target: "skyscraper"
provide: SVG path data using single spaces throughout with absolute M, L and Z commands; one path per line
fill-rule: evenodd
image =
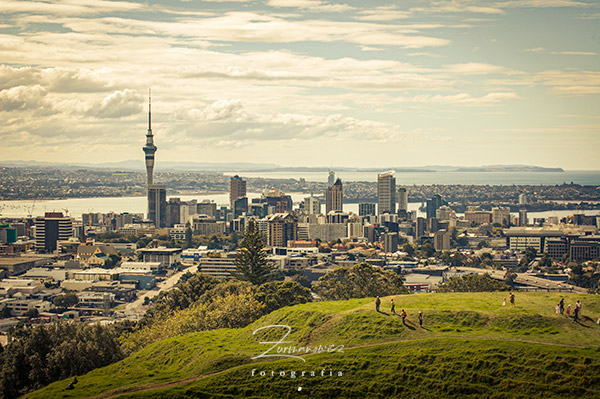
M 167 227 L 167 214 L 166 207 L 167 209 L 166 194 L 166 185 L 152 185 L 148 187 L 148 219 L 152 221 L 156 228 L 162 228 Z
M 396 172 L 392 171 L 388 171 L 378 175 L 378 185 L 377 189 L 378 193 L 378 215 L 385 213 L 396 213 L 396 184 L 395 177 L 392 175 Z
M 153 183 L 154 155 L 157 149 L 153 141 L 153 135 L 151 127 L 151 101 L 150 90 L 149 92 L 149 109 L 148 130 L 146 136 L 146 144 L 143 148 L 145 155 L 145 161 L 147 173 L 147 184 L 149 188 Z
M 331 171 L 329 171 L 328 178 L 328 187 L 332 186 L 335 182 L 335 172 Z
M 246 191 L 246 182 L 240 176 L 236 175 L 230 178 L 230 205 L 231 209 L 234 209 L 235 202 L 238 198 L 242 197 L 246 197 L 247 192 Z
M 443 200 L 441 196 L 436 194 L 432 198 L 427 200 L 427 211 L 426 209 L 427 218 L 435 218 L 437 209 L 443 205 L 444 205 L 448 204 Z
M 37 217 L 35 220 L 35 246 L 36 250 L 48 253 L 55 252 L 58 248 L 57 241 L 66 240 L 73 236 L 72 220 L 68 217 L 64 217 L 62 213 L 47 212 L 44 217 Z
M 398 188 L 398 212 L 403 211 L 407 212 L 408 210 L 408 192 L 407 188 L 403 187 L 399 187 L 401 188 Z
M 326 214 L 333 210 L 337 210 L 342 211 L 343 209 L 343 187 L 341 179 L 338 178 L 333 185 L 327 188 L 325 196 L 326 198 Z
M 304 199 L 304 210 L 305 214 L 309 215 L 313 214 L 317 214 L 321 213 L 321 205 L 318 199 L 314 197 L 311 194 L 311 196 Z

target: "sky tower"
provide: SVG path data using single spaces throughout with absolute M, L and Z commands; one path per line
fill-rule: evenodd
M 153 141 L 153 136 L 151 126 L 151 92 L 149 88 L 149 121 L 148 130 L 146 136 L 146 143 L 143 149 L 145 156 L 145 161 L 147 173 L 147 182 L 149 188 L 153 183 L 154 155 L 157 149 Z

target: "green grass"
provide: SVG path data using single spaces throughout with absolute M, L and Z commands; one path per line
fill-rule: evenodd
M 70 379 L 52 384 L 27 396 L 33 398 L 110 396 L 118 393 L 139 397 L 229 397 L 285 397 L 289 395 L 317 397 L 495 397 L 523 397 L 520 392 L 545 392 L 545 397 L 586 397 L 586 390 L 593 386 L 600 393 L 600 386 L 597 378 L 600 362 L 600 327 L 593 322 L 600 316 L 600 297 L 591 295 L 564 295 L 566 305 L 581 299 L 583 306 L 582 323 L 555 314 L 554 307 L 562 295 L 555 293 L 516 293 L 516 307 L 501 307 L 505 293 L 449 293 L 395 296 L 396 310 L 406 309 L 408 316 L 407 326 L 402 325 L 400 317 L 389 313 L 389 298 L 383 298 L 381 313 L 375 312 L 373 299 L 312 303 L 281 309 L 266 316 L 244 329 L 232 330 L 226 329 L 190 334 L 161 341 L 149 346 L 120 362 L 81 376 L 74 390 L 64 391 Z M 277 324 L 289 325 L 293 330 L 287 338 L 291 346 L 345 345 L 344 353 L 326 353 L 304 356 L 307 361 L 282 359 L 269 362 L 250 360 L 268 348 L 258 341 L 278 340 L 282 330 L 251 334 L 259 327 Z M 296 370 L 300 367 L 343 371 L 344 377 L 289 379 L 272 377 L 252 378 L 251 369 L 260 367 L 270 370 Z M 197 380 L 177 383 L 164 389 L 127 394 L 132 391 L 190 378 Z M 416 315 L 419 310 L 424 314 L 424 329 L 418 326 Z M 306 388 L 298 393 L 296 384 Z

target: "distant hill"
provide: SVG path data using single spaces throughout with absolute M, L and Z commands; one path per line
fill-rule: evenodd
M 158 160 L 155 165 L 155 171 L 182 171 L 247 172 L 290 172 L 294 173 L 309 172 L 327 172 L 331 170 L 338 172 L 370 172 L 377 173 L 389 170 L 393 170 L 398 173 L 423 172 L 564 172 L 563 168 L 551 168 L 523 165 L 495 165 L 472 167 L 449 166 L 445 165 L 414 167 L 404 167 L 400 166 L 394 167 L 363 168 L 357 167 L 327 167 L 323 166 L 305 167 L 281 166 L 276 164 L 266 163 L 235 162 L 231 163 L 189 162 L 166 161 Z M 96 168 L 102 169 L 144 171 L 145 165 L 142 159 L 116 162 L 96 163 L 71 163 L 24 161 L 0 161 L 0 166 L 15 167 L 47 167 L 61 169 Z
M 124 397 L 131 398 L 217 398 L 221 397 L 284 398 L 289 397 L 342 398 L 586 398 L 597 397 L 600 390 L 600 327 L 594 322 L 600 315 L 600 300 L 597 296 L 553 293 L 516 293 L 516 307 L 500 305 L 507 292 L 487 293 L 414 294 L 395 297 L 397 312 L 406 309 L 409 321 L 404 326 L 398 315 L 390 314 L 390 298 L 382 298 L 382 313 L 375 312 L 372 299 L 310 303 L 281 309 L 272 313 L 243 329 L 224 329 L 188 334 L 152 344 L 120 362 L 78 377 L 74 390 L 65 390 L 72 378 L 54 384 L 26 396 L 32 398 L 93 397 L 98 398 Z M 579 324 L 569 317 L 554 314 L 554 306 L 562 296 L 569 305 L 580 299 L 583 304 L 583 316 Z M 285 341 L 266 354 L 291 354 L 301 358 L 265 357 L 252 360 L 281 340 Z M 419 310 L 424 313 L 424 324 L 420 328 L 416 317 Z M 289 326 L 291 332 L 285 337 L 286 327 L 261 328 L 274 325 Z M 306 354 L 307 349 L 322 348 L 321 353 Z

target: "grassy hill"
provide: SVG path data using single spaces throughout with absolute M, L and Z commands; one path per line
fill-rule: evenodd
M 406 309 L 409 321 L 404 326 L 398 316 L 390 313 L 389 298 L 383 298 L 381 313 L 374 312 L 373 299 L 312 303 L 281 309 L 266 316 L 244 329 L 232 330 L 226 329 L 189 334 L 154 343 L 120 362 L 78 377 L 74 390 L 65 390 L 70 380 L 61 381 L 26 396 L 32 398 L 118 397 L 129 398 L 239 397 L 262 398 L 308 397 L 313 398 L 343 397 L 348 398 L 432 397 L 549 398 L 600 397 L 600 327 L 595 322 L 600 315 L 600 296 L 564 294 L 565 304 L 574 304 L 578 298 L 584 305 L 579 324 L 564 316 L 556 315 L 554 307 L 563 295 L 556 293 L 516 293 L 516 306 L 501 307 L 506 293 L 495 293 L 420 294 L 395 297 L 397 312 Z M 280 341 L 286 328 L 272 328 L 253 333 L 256 329 L 270 325 L 286 325 L 293 329 L 279 348 L 296 347 L 294 354 L 305 359 L 270 357 L 251 360 L 272 346 L 258 343 Z M 333 351 L 305 354 L 306 347 L 314 348 L 320 345 Z M 419 309 L 424 315 L 423 328 L 419 327 L 416 316 Z

